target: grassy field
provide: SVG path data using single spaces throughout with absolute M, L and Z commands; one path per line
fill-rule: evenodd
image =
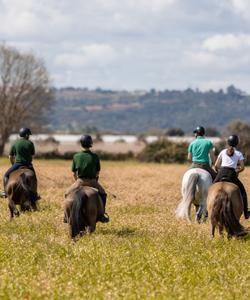
M 139 164 L 134 162 L 118 163 L 107 162 L 102 164 L 101 182 L 107 190 L 109 196 L 108 209 L 111 219 L 109 224 L 98 224 L 96 232 L 92 235 L 87 235 L 75 243 L 69 239 L 67 224 L 63 223 L 63 206 L 64 192 L 73 181 L 71 175 L 69 161 L 40 161 L 34 163 L 39 178 L 40 211 L 23 214 L 10 223 L 6 199 L 0 199 L 0 299 L 238 299 L 250 299 L 250 237 L 241 240 L 221 238 L 209 239 L 209 224 L 190 224 L 175 219 L 174 212 L 180 197 L 180 186 L 181 178 L 187 166 L 173 165 Z M 242 177 L 250 196 L 250 169 L 246 169 Z M 7 160 L 2 159 L 0 163 L 0 178 L 8 167 Z M 248 227 L 250 222 L 242 219 L 242 223 Z

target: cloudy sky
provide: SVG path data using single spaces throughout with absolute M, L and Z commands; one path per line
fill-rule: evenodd
M 232 83 L 238 88 L 250 93 L 250 0 L 59 0 L 0 0 L 0 40 L 16 47 L 22 51 L 32 51 L 38 56 L 43 58 L 51 76 L 53 85 L 57 87 L 70 86 L 78 87 L 122 89 L 132 90 L 137 89 L 184 89 L 189 87 L 203 90 L 225 88 Z

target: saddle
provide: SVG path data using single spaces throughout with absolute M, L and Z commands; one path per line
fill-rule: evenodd
M 222 176 L 219 181 L 222 182 L 232 182 L 232 181 L 229 176 Z

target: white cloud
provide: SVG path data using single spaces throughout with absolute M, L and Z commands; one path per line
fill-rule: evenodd
M 43 57 L 56 86 L 70 85 L 94 87 L 98 86 L 117 89 L 122 88 L 130 89 L 143 88 L 185 88 L 191 85 L 195 87 L 216 86 L 229 82 L 239 84 L 239 88 L 250 90 L 249 83 L 250 71 L 247 67 L 250 63 L 250 4 L 250 0 L 205 0 L 201 1 L 193 0 L 186 1 L 176 0 L 81 0 L 39 0 L 0 0 L 0 36 L 2 40 L 23 50 L 33 50 L 39 57 Z
M 231 34 L 219 35 L 220 34 L 213 36 L 206 39 L 203 44 L 203 48 L 208 50 L 210 51 L 214 51 L 226 49 L 240 49 L 243 47 L 250 47 L 250 34 Z
M 230 0 L 232 4 L 234 10 L 239 14 L 246 18 L 249 18 L 250 14 L 250 1 L 248 0 Z
M 112 11 L 117 10 L 117 9 L 123 12 L 127 12 L 131 13 L 134 12 L 138 13 L 151 12 L 149 13 L 156 12 L 161 12 L 177 2 L 179 1 L 177 0 L 153 0 L 155 1 L 147 0 L 120 0 L 119 2 L 116 0 L 97 0 L 97 4 L 101 5 L 104 9 Z
M 114 48 L 107 44 L 91 44 L 89 45 L 83 45 L 79 47 L 72 48 L 70 52 L 62 53 L 56 57 L 55 62 L 57 65 L 78 68 L 89 65 L 93 65 L 97 67 L 109 65 L 112 62 L 117 58 L 117 54 Z

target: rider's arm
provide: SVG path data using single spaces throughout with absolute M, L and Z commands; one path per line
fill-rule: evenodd
M 16 153 L 15 142 L 11 147 L 10 149 L 9 156 L 10 163 L 13 165 L 15 161 L 15 157 Z
M 192 161 L 192 153 L 190 152 L 188 152 L 188 157 L 187 157 L 189 161 Z
M 211 149 L 209 153 L 211 159 L 212 165 L 215 163 L 215 158 L 214 149 Z
M 215 169 L 217 172 L 220 167 L 221 165 L 221 157 L 218 157 L 215 163 Z
M 239 162 L 239 166 L 237 166 L 236 171 L 237 175 L 238 174 L 244 170 L 245 169 L 244 160 L 240 160 Z
M 78 176 L 77 168 L 75 162 L 75 157 L 74 155 L 72 163 L 71 170 L 73 174 L 73 177 L 76 181 L 78 177 L 77 174 Z
M 15 161 L 15 156 L 9 155 L 9 159 L 11 164 L 13 165 Z

